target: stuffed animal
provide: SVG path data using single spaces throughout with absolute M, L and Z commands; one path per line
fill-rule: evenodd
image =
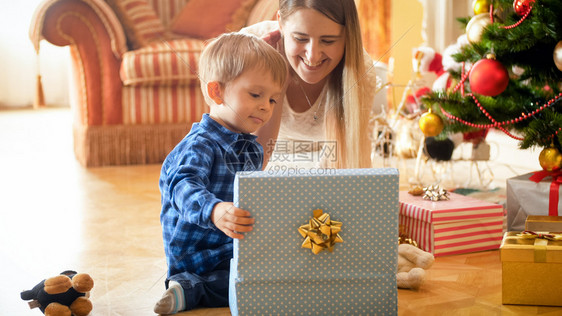
M 29 304 L 31 308 L 39 307 L 42 312 L 48 316 L 85 316 L 89 314 L 93 307 L 89 298 L 89 292 L 93 287 L 93 280 L 88 274 L 82 273 L 78 274 L 74 271 L 63 271 L 60 275 L 41 281 L 33 289 L 21 292 L 21 298 L 24 300 L 32 300 Z
M 425 279 L 425 270 L 430 268 L 434 262 L 434 256 L 430 253 L 422 250 L 410 244 L 405 243 L 398 246 L 398 257 L 397 284 L 398 288 L 409 289 L 413 289 L 415 290 L 419 288 Z

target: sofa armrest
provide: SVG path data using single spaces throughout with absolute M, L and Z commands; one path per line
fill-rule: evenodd
M 41 3 L 36 9 L 34 13 L 30 27 L 29 34 L 31 40 L 36 50 L 39 51 L 39 42 L 46 37 L 43 36 L 43 29 L 47 16 L 46 12 L 54 6 L 58 6 L 65 2 L 69 3 L 76 2 L 82 2 L 91 8 L 91 9 L 102 22 L 106 32 L 109 36 L 111 43 L 111 48 L 115 56 L 118 58 L 128 50 L 126 40 L 126 38 L 123 27 L 110 6 L 104 0 L 84 0 L 72 1 L 48 0 Z M 58 46 L 63 46 L 70 45 L 67 43 L 65 44 L 61 44 Z M 65 7 L 64 3 L 62 6 Z
M 122 53 L 127 51 L 125 34 L 117 18 L 109 6 L 103 0 L 46 0 L 36 10 L 30 28 L 30 38 L 38 51 L 41 38 L 57 46 L 70 46 L 73 66 L 77 100 L 72 106 L 76 107 L 79 123 L 83 125 L 95 125 L 118 124 L 122 123 L 122 110 L 121 106 L 122 86 L 119 74 Z

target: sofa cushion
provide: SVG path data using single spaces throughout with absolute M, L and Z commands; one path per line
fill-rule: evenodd
M 179 86 L 125 86 L 123 89 L 122 101 L 123 125 L 151 124 L 184 123 L 196 122 L 200 120 L 203 113 L 208 112 L 209 108 L 206 104 L 200 88 L 199 87 Z
M 195 38 L 206 39 L 215 37 L 225 32 L 231 32 L 240 30 L 245 25 L 249 15 L 257 0 L 231 0 L 227 1 L 221 0 L 190 0 L 174 20 L 170 26 L 170 30 L 175 33 Z
M 152 41 L 161 39 L 165 34 L 165 29 L 161 21 L 154 10 L 146 0 L 105 0 L 112 8 L 122 24 L 126 34 L 129 48 L 132 49 L 136 49 L 144 46 Z
M 247 24 L 245 25 L 249 26 L 262 21 L 271 20 L 276 20 L 277 16 L 277 12 L 279 8 L 279 1 L 265 0 L 259 0 L 255 5 L 252 10 L 248 17 Z
M 166 29 L 168 30 L 170 25 L 173 20 L 185 6 L 190 0 L 146 0 L 151 5 Z
M 123 60 L 121 65 L 120 74 L 123 84 L 127 86 L 134 85 L 189 85 L 198 84 L 198 79 L 197 72 L 199 56 L 204 46 L 205 42 L 197 39 L 177 39 L 154 42 L 140 49 L 127 52 L 123 55 Z

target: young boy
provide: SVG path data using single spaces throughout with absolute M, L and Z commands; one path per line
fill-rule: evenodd
M 208 44 L 200 57 L 199 68 L 201 87 L 210 111 L 202 117 L 201 122 L 193 124 L 191 131 L 166 158 L 163 164 L 159 183 L 162 203 L 161 221 L 168 269 L 166 291 L 153 310 L 158 314 L 171 314 L 198 306 L 217 307 L 228 306 L 229 265 L 233 254 L 232 238 L 244 238 L 243 233 L 251 231 L 254 220 L 247 211 L 233 206 L 233 182 L 237 171 L 261 170 L 263 162 L 263 149 L 252 134 L 270 119 L 274 106 L 281 105 L 282 92 L 287 74 L 287 66 L 282 56 L 272 47 L 257 37 L 236 33 L 222 35 Z

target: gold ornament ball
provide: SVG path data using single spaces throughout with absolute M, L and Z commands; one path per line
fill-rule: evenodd
M 433 137 L 439 135 L 443 129 L 444 124 L 441 118 L 437 115 L 431 112 L 431 110 L 422 115 L 419 120 L 419 126 L 423 134 L 427 137 Z
M 476 43 L 480 42 L 484 28 L 490 24 L 490 17 L 488 13 L 481 13 L 471 18 L 466 28 L 466 32 L 467 38 L 470 43 Z
M 554 49 L 553 56 L 554 62 L 557 68 L 561 71 L 562 71 L 562 41 L 559 41 L 555 47 Z
M 473 7 L 474 14 L 476 15 L 489 12 L 490 5 L 490 1 L 488 0 L 474 0 L 472 5 Z
M 542 150 L 539 156 L 539 162 L 542 168 L 547 171 L 554 171 L 560 169 L 562 161 L 562 155 L 557 148 L 553 147 L 549 147 Z

